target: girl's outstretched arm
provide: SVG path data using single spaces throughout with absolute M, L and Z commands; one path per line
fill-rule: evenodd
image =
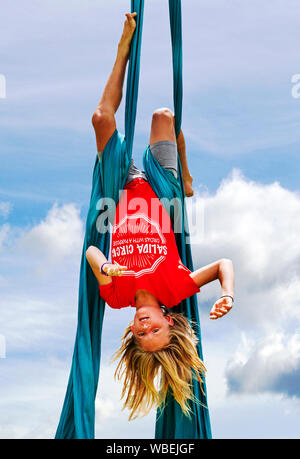
M 104 285 L 109 284 L 112 280 L 112 276 L 118 276 L 122 275 L 123 271 L 127 269 L 127 267 L 116 264 L 112 264 L 108 262 L 108 261 L 104 255 L 97 247 L 93 246 L 89 246 L 86 252 L 86 257 L 92 270 L 96 277 L 100 285 Z M 105 263 L 103 270 L 106 274 L 101 273 L 101 266 Z
M 221 286 L 222 292 L 221 298 L 216 301 L 210 313 L 210 319 L 216 319 L 226 314 L 232 307 L 234 296 L 234 272 L 232 260 L 224 258 L 198 269 L 191 274 L 191 276 L 198 286 L 200 287 L 215 280 L 219 280 Z

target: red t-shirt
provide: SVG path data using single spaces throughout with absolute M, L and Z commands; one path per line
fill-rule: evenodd
M 129 306 L 135 307 L 135 294 L 138 289 L 145 289 L 154 295 L 160 303 L 170 308 L 178 304 L 184 299 L 189 297 L 200 291 L 194 280 L 190 276 L 191 271 L 182 264 L 179 255 L 171 225 L 170 217 L 162 205 L 148 182 L 141 178 L 136 178 L 125 186 L 116 209 L 115 219 L 112 232 L 111 251 L 111 260 L 128 267 L 122 276 L 112 277 L 112 282 L 105 285 L 99 286 L 101 296 L 111 308 L 121 308 Z

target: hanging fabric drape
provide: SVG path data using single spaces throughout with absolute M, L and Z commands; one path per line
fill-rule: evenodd
M 98 383 L 101 354 L 101 338 L 105 307 L 104 301 L 99 295 L 98 283 L 86 260 L 85 253 L 90 244 L 96 246 L 109 258 L 110 238 L 108 221 L 113 224 L 114 216 L 113 209 L 107 212 L 107 198 L 113 201 L 117 204 L 126 181 L 131 161 L 137 105 L 144 4 L 144 0 L 131 0 L 131 12 L 137 12 L 137 27 L 132 41 L 127 80 L 125 115 L 125 137 L 116 130 L 106 145 L 100 161 L 96 158 L 93 174 L 92 189 L 86 224 L 80 271 L 78 303 L 78 322 L 71 369 L 63 407 L 55 438 L 60 439 L 94 439 L 95 407 L 95 400 Z M 157 416 L 155 438 L 211 438 L 210 424 L 206 398 L 202 393 L 196 379 L 193 384 L 193 392 L 200 404 L 191 402 L 192 418 L 185 417 L 170 393 L 168 393 L 166 407 L 162 412 L 158 409 Z M 175 217 L 172 209 L 170 215 L 173 229 L 176 217 L 184 231 L 175 233 L 176 242 L 182 262 L 193 271 L 191 250 L 188 240 L 189 235 L 185 208 L 181 166 L 178 158 L 178 181 L 169 170 L 162 168 L 147 147 L 143 157 L 144 168 L 150 184 L 157 195 L 163 202 L 163 198 L 169 200 L 176 198 L 180 203 L 182 212 Z M 181 0 L 169 0 L 170 19 L 172 43 L 175 123 L 176 134 L 180 133 L 182 106 L 182 49 L 181 26 Z M 198 348 L 199 356 L 203 359 L 197 300 L 196 295 L 184 301 L 177 307 L 175 312 L 182 312 L 191 320 L 197 324 L 196 332 L 199 338 Z

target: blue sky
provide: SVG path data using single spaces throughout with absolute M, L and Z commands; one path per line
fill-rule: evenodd
M 219 321 L 209 321 L 207 313 L 220 292 L 217 282 L 205 287 L 198 294 L 202 329 L 204 354 L 208 372 L 208 396 L 214 438 L 298 438 L 300 409 L 299 375 L 300 368 L 299 259 L 300 203 L 299 190 L 300 100 L 292 97 L 292 76 L 299 73 L 300 5 L 293 0 L 259 1 L 190 0 L 183 3 L 184 85 L 183 129 L 185 133 L 190 167 L 194 178 L 195 196 L 187 204 L 202 213 L 204 224 L 201 234 L 192 227 L 194 266 L 201 266 L 222 257 L 232 257 L 236 272 L 236 304 L 231 314 Z M 113 63 L 128 2 L 78 1 L 18 0 L 12 5 L 6 4 L 2 9 L 0 74 L 6 78 L 6 99 L 0 99 L 0 288 L 0 333 L 6 339 L 6 358 L 1 358 L 0 438 L 52 438 L 56 429 L 68 378 L 76 328 L 78 276 L 84 225 L 90 193 L 91 175 L 96 153 L 94 133 L 90 121 Z M 167 2 L 154 0 L 146 2 L 139 97 L 134 152 L 135 161 L 140 167 L 143 149 L 148 142 L 152 111 L 159 106 L 172 107 L 171 58 Z M 144 419 L 128 423 L 125 413 L 120 413 L 119 386 L 112 382 L 113 367 L 108 361 L 118 346 L 122 330 L 133 315 L 131 310 L 107 311 L 103 340 L 103 358 L 97 402 L 96 430 L 98 438 L 137 438 L 153 436 L 154 412 Z M 124 108 L 123 103 L 117 115 L 118 129 L 123 130 Z

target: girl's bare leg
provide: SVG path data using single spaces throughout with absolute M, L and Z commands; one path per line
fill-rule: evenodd
M 125 73 L 129 57 L 131 41 L 136 27 L 135 17 L 136 13 L 126 14 L 126 18 L 122 35 L 118 47 L 117 56 L 112 71 L 107 82 L 100 101 L 92 117 L 92 122 L 95 130 L 97 147 L 97 151 L 103 151 L 106 144 L 115 130 L 116 128 L 115 114 L 122 100 L 122 96 Z
M 186 148 L 185 139 L 182 130 L 181 130 L 177 138 L 177 145 L 178 153 L 180 158 L 184 187 L 186 196 L 189 197 L 193 196 L 194 192 L 192 186 L 193 178 L 190 173 L 188 166 L 186 152 Z
M 190 173 L 188 166 L 186 154 L 186 148 L 184 136 L 182 130 L 180 132 L 176 140 L 174 124 L 174 116 L 172 112 L 167 108 L 160 108 L 153 113 L 152 120 L 150 139 L 150 145 L 157 142 L 164 140 L 169 140 L 177 143 L 177 148 L 180 159 L 185 193 L 187 197 L 193 196 L 194 192 L 193 193 L 192 183 L 193 179 Z

